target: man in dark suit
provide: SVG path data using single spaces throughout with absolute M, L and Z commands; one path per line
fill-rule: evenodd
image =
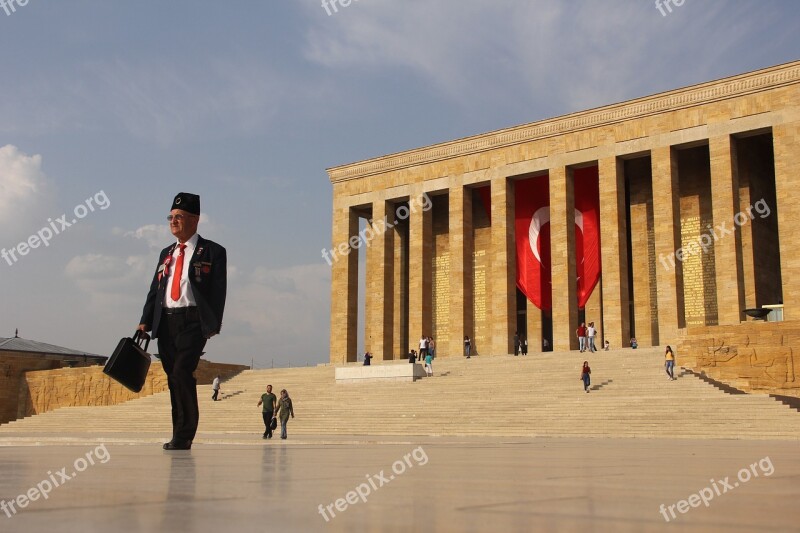
M 195 436 L 199 420 L 196 381 L 193 375 L 208 339 L 220 332 L 226 296 L 226 250 L 222 246 L 202 238 L 197 233 L 200 211 L 200 199 L 197 195 L 181 192 L 175 198 L 168 218 L 170 230 L 178 241 L 161 251 L 156 271 L 148 293 L 138 329 L 144 332 L 152 331 L 152 337 L 157 338 L 160 358 L 167 377 L 172 407 L 173 436 L 171 441 L 164 444 L 164 450 L 189 450 Z

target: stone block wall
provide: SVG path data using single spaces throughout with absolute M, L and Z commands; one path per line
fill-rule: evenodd
M 0 356 L 0 424 L 13 420 L 17 417 L 17 401 L 20 385 L 24 378 L 25 372 L 32 370 L 47 370 L 61 367 L 61 361 L 55 359 L 24 354 L 5 353 Z
M 100 366 L 81 368 L 62 368 L 58 369 L 26 372 L 20 381 L 16 390 L 17 396 L 13 402 L 15 409 L 14 416 L 7 421 L 50 411 L 61 407 L 76 406 L 96 406 L 113 405 L 154 394 L 168 389 L 167 380 L 159 361 L 151 365 L 143 390 L 139 393 L 134 393 L 107 377 Z M 210 384 L 218 373 L 223 380 L 249 368 L 248 366 L 208 362 L 201 359 L 195 374 L 198 384 Z
M 800 356 L 795 357 L 793 351 L 800 341 L 800 321 L 774 322 L 753 321 L 731 326 L 711 326 L 699 328 L 689 328 L 677 347 L 677 365 L 704 372 L 711 377 L 746 391 L 777 394 L 800 397 Z

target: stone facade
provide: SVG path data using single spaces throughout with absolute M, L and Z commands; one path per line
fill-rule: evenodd
M 634 334 L 642 346 L 674 344 L 693 329 L 718 326 L 734 328 L 743 322 L 742 309 L 782 302 L 786 320 L 800 320 L 800 287 L 788 282 L 800 267 L 800 256 L 789 237 L 800 217 L 800 150 L 800 61 L 621 103 L 329 169 L 333 192 L 333 249 L 340 253 L 332 262 L 331 363 L 342 363 L 356 360 L 358 254 L 347 245 L 358 232 L 358 218 L 394 220 L 397 206 L 413 206 L 423 193 L 433 199 L 431 211 L 411 210 L 408 222 L 367 243 L 367 348 L 382 360 L 402 358 L 422 334 L 435 336 L 439 356 L 461 356 L 464 335 L 470 335 L 479 354 L 508 355 L 514 330 L 527 328 L 530 352 L 538 351 L 546 338 L 555 350 L 575 349 L 574 331 L 580 317 L 596 323 L 600 331 L 599 343 L 608 340 L 615 347 L 626 346 Z M 517 295 L 514 225 L 515 181 L 543 175 L 549 176 L 553 313 L 542 312 Z M 577 307 L 574 225 L 574 169 L 598 166 L 600 191 L 602 278 L 584 310 Z M 753 205 L 762 199 L 769 208 L 766 216 L 754 216 Z M 733 224 L 740 211 L 750 216 Z

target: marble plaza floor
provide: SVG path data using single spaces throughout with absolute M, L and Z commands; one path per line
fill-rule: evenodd
M 800 444 L 796 441 L 535 438 L 466 438 L 322 437 L 264 441 L 256 436 L 200 435 L 192 451 L 164 452 L 158 435 L 115 435 L 111 438 L 44 434 L 0 440 L 0 532 L 126 532 L 343 531 L 388 532 L 415 531 L 471 532 L 542 531 L 797 531 L 800 525 Z

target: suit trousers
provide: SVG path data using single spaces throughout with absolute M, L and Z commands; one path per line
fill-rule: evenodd
M 192 441 L 196 434 L 199 421 L 196 382 L 194 375 L 206 342 L 201 330 L 200 320 L 196 308 L 187 308 L 177 313 L 165 315 L 159 327 L 158 338 L 158 345 L 161 361 L 168 380 L 172 410 L 173 441 Z

